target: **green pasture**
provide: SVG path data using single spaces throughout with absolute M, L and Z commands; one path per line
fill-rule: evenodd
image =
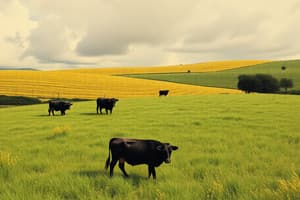
M 46 104 L 5 108 L 0 109 L 0 199 L 10 200 L 23 199 L 169 199 L 258 199 L 300 199 L 300 100 L 299 96 L 281 95 L 246 94 L 232 95 L 221 94 L 215 95 L 141 98 L 137 99 L 120 99 L 112 115 L 96 115 L 95 101 L 75 102 L 71 110 L 66 112 L 66 116 L 48 116 Z M 109 172 L 104 170 L 105 161 L 108 155 L 108 142 L 111 137 L 142 138 L 150 138 L 177 145 L 179 149 L 173 152 L 171 164 L 163 164 L 157 168 L 157 180 L 147 179 L 147 165 L 134 166 L 124 165 L 130 178 L 124 178 L 117 165 L 113 179 L 108 176 Z
M 220 71 L 216 72 L 194 73 L 179 73 L 157 74 L 143 74 L 125 75 L 127 76 L 136 78 L 140 78 L 158 80 L 197 85 L 216 87 L 237 89 L 238 76 L 242 74 L 255 74 L 260 73 L 269 74 L 277 78 L 278 80 L 282 78 L 288 78 L 293 80 L 294 84 L 293 90 L 300 90 L 300 60 L 292 60 L 290 61 L 279 61 L 262 64 L 260 64 L 253 66 L 244 67 L 236 69 Z M 285 65 L 286 69 L 284 71 L 280 68 Z

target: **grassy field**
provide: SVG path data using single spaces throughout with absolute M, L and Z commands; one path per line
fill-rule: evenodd
M 300 60 L 294 60 L 290 61 L 279 61 L 260 64 L 253 66 L 214 72 L 192 73 L 183 73 L 149 74 L 140 74 L 128 75 L 128 77 L 141 78 L 157 80 L 168 81 L 172 82 L 189 84 L 207 86 L 216 87 L 220 87 L 236 89 L 237 87 L 238 76 L 242 74 L 254 74 L 261 73 L 270 74 L 278 79 L 283 78 L 288 78 L 292 79 L 294 83 L 294 87 L 292 89 L 296 90 L 300 90 Z M 282 66 L 286 66 L 286 70 L 281 69 Z
M 0 199 L 191 199 L 300 199 L 300 124 L 300 100 L 297 96 L 281 95 L 237 94 L 233 95 L 220 94 L 216 95 L 201 95 L 120 99 L 112 115 L 96 115 L 95 101 L 75 103 L 65 116 L 47 116 L 47 104 L 0 109 Z M 104 163 L 108 154 L 108 142 L 111 137 L 152 138 L 179 146 L 179 150 L 172 153 L 172 164 L 164 164 L 157 169 L 157 181 L 147 179 L 147 167 L 142 165 L 133 167 L 125 165 L 130 177 L 126 180 L 116 166 L 114 178 L 109 178 L 108 172 L 104 170 Z

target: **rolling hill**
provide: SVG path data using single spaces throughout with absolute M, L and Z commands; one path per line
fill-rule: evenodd
M 264 63 L 267 61 L 244 60 L 246 61 L 228 61 L 203 63 L 187 65 L 183 65 L 160 67 L 105 68 L 97 69 L 62 70 L 54 71 L 11 70 L 4 70 L 0 71 L 0 94 L 5 95 L 15 95 L 36 97 L 43 98 L 82 98 L 93 99 L 100 96 L 105 97 L 133 97 L 156 96 L 161 89 L 170 89 L 170 95 L 203 94 L 232 93 L 240 93 L 240 91 L 231 89 L 225 89 L 221 87 L 217 88 L 199 86 L 184 84 L 173 83 L 162 81 L 144 80 L 128 77 L 114 76 L 117 75 L 122 75 L 130 73 L 142 73 L 185 72 L 189 71 L 194 72 L 215 71 L 238 68 L 255 64 Z
M 105 74 L 112 75 L 137 74 L 141 74 L 162 73 L 177 73 L 184 72 L 182 73 L 189 72 L 213 72 L 239 68 L 247 66 L 251 66 L 259 64 L 271 62 L 266 60 L 234 60 L 232 61 L 222 61 L 208 62 L 192 64 L 185 64 L 169 66 L 162 66 L 142 67 L 144 66 L 136 67 L 127 67 L 105 68 L 86 68 L 84 69 L 66 70 L 69 71 L 81 73 Z
M 270 74 L 278 79 L 283 78 L 288 78 L 293 80 L 294 84 L 294 90 L 300 90 L 300 60 L 292 60 L 288 61 L 277 61 L 259 64 L 253 66 L 249 66 L 238 68 L 213 72 L 189 73 L 174 73 L 152 74 L 139 74 L 125 75 L 129 77 L 157 80 L 188 84 L 205 86 L 226 88 L 237 89 L 238 76 L 242 74 L 255 74 L 259 73 Z M 287 69 L 283 70 L 280 68 L 284 65 Z

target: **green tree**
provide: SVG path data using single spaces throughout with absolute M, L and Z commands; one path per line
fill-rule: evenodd
M 280 87 L 285 89 L 286 94 L 287 93 L 287 89 L 290 88 L 294 87 L 293 86 L 293 82 L 292 79 L 291 79 L 284 78 L 280 79 Z
M 279 84 L 278 80 L 270 75 L 266 74 L 258 74 L 254 75 L 240 75 L 238 78 L 238 86 L 237 84 L 238 89 L 239 89 L 246 92 L 247 93 L 253 92 L 266 93 L 274 93 L 278 91 L 279 91 Z
M 238 78 L 238 86 L 237 84 L 238 89 L 239 89 L 245 92 L 246 93 L 254 92 L 258 90 L 258 88 L 261 88 L 261 83 L 260 81 L 256 79 L 254 75 L 240 75 Z

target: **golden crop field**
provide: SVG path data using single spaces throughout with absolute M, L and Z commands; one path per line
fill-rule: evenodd
M 218 71 L 237 68 L 269 62 L 270 61 L 262 60 L 238 60 L 234 61 L 221 61 L 201 63 L 193 64 L 179 65 L 169 66 L 147 67 L 130 67 L 108 68 L 97 68 L 69 70 L 68 71 L 83 73 L 91 73 L 110 74 L 110 75 L 114 74 L 118 75 L 119 74 L 132 74 L 155 73 L 159 73 L 182 72 L 188 72 L 186 71 L 195 72 L 207 72 Z
M 43 71 L 32 71 L 6 70 L 0 71 L 0 94 L 9 95 L 15 95 L 36 97 L 43 98 L 82 98 L 93 99 L 97 97 L 133 97 L 154 96 L 158 95 L 158 91 L 162 89 L 166 89 L 170 90 L 170 95 L 203 94 L 230 93 L 241 93 L 237 90 L 196 86 L 159 81 L 138 79 L 118 76 L 112 76 L 116 74 L 153 73 L 182 72 L 186 72 L 189 70 L 192 72 L 197 72 L 216 71 L 242 67 L 262 63 L 267 61 L 247 60 L 242 61 L 235 61 L 213 62 L 185 65 L 158 67 L 136 67 L 114 68 L 81 69 L 71 70 Z
M 93 99 L 97 97 L 133 97 L 154 96 L 158 95 L 158 91 L 161 89 L 170 89 L 170 95 L 201 94 L 232 93 L 241 93 L 237 90 L 226 89 L 186 85 L 159 81 L 147 80 L 100 74 L 84 73 L 75 73 L 71 71 L 8 71 L 4 70 L 0 72 L 0 94 L 28 96 L 44 98 L 54 98 L 58 97 L 63 98 L 84 98 Z

